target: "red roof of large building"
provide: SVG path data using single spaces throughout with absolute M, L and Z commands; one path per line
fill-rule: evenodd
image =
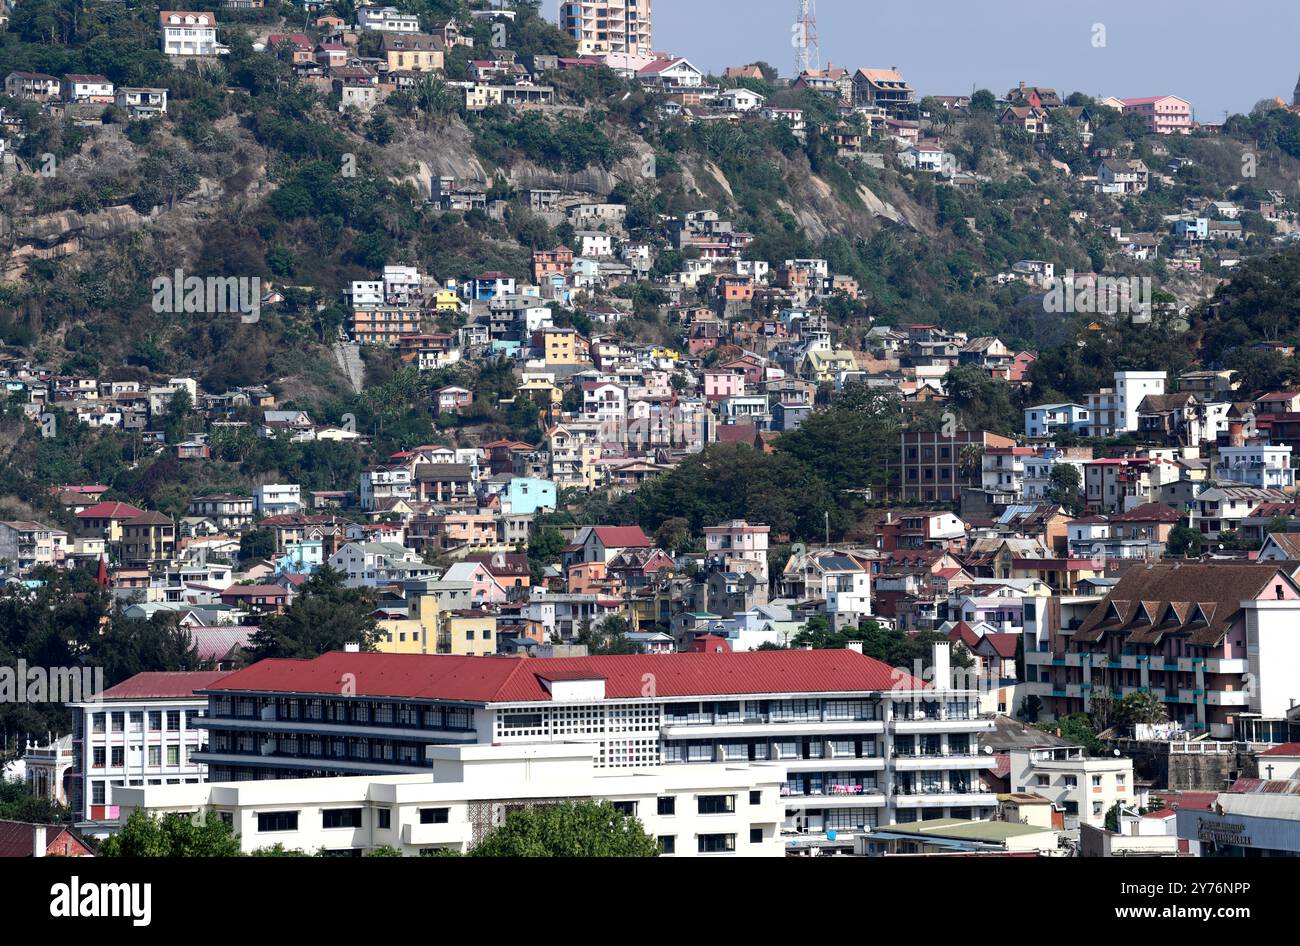
M 926 684 L 879 661 L 848 650 L 818 650 L 599 656 L 564 658 L 513 658 L 332 652 L 311 660 L 268 659 L 230 674 L 208 688 L 214 691 L 276 692 L 340 694 L 346 673 L 358 696 L 488 703 L 550 701 L 550 692 L 542 681 L 566 678 L 604 678 L 606 699 L 643 699 L 649 684 L 657 697 L 726 696 L 793 693 L 842 693 L 887 691 L 894 688 L 923 689 Z
M 191 697 L 198 691 L 208 688 L 227 675 L 224 671 L 195 671 L 191 672 L 146 672 L 140 673 L 102 692 L 103 700 L 172 699 Z

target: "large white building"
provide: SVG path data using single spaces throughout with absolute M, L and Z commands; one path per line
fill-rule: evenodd
M 1296 483 L 1296 475 L 1291 463 L 1293 449 L 1288 445 L 1270 445 L 1255 443 L 1238 446 L 1226 446 L 1219 448 L 1219 458 L 1215 468 L 1215 478 L 1258 488 L 1292 489 Z
M 433 769 L 422 774 L 274 780 L 118 790 L 113 793 L 124 820 L 137 807 L 155 814 L 199 811 L 231 822 L 245 852 L 281 844 L 286 848 L 345 856 L 384 846 L 400 849 L 407 857 L 439 849 L 468 850 L 517 811 L 571 801 L 602 799 L 638 819 L 667 856 L 782 856 L 781 824 L 784 810 L 780 792 L 785 771 L 778 763 L 663 767 L 651 773 L 596 767 L 594 743 L 563 742 L 540 745 L 432 746 L 427 751 Z
M 110 788 L 197 784 L 205 777 L 205 765 L 194 758 L 207 741 L 207 732 L 194 724 L 206 707 L 206 698 L 196 692 L 221 680 L 225 672 L 150 672 L 139 674 L 102 692 L 99 700 L 68 704 L 74 714 L 73 746 L 74 766 L 68 803 L 78 821 L 78 829 L 84 833 L 104 835 L 116 825 L 118 814 Z
M 394 7 L 369 5 L 358 7 L 356 11 L 357 28 L 364 30 L 371 30 L 387 32 L 412 33 L 419 33 L 419 17 L 415 14 L 402 13 Z
M 265 517 L 299 513 L 303 507 L 300 485 L 296 484 L 263 484 L 254 488 L 254 508 L 258 516 Z
M 1150 395 L 1161 395 L 1165 393 L 1166 372 L 1116 371 L 1114 375 L 1114 386 L 1088 395 L 1087 407 L 1089 416 L 1085 432 L 1088 437 L 1109 438 L 1124 433 L 1138 431 L 1138 409 L 1144 398 Z
M 1130 806 L 1137 805 L 1132 759 L 1125 757 L 1089 757 L 1080 746 L 1051 746 L 1012 748 L 1009 753 L 1010 761 L 1009 783 L 1013 792 L 1034 793 L 1048 799 L 1057 811 L 1063 811 L 1066 829 L 1071 830 L 1083 824 L 1104 829 L 1107 812 L 1118 803 Z
M 976 750 L 978 735 L 991 729 L 993 720 L 980 714 L 975 691 L 939 689 L 852 650 L 612 656 L 526 659 L 330 652 L 309 662 L 266 660 L 226 677 L 209 691 L 209 748 L 200 758 L 210 766 L 213 781 L 423 772 L 426 746 L 464 744 L 515 746 L 580 742 L 594 747 L 594 769 L 663 774 L 665 770 L 722 764 L 774 763 L 784 768 L 782 829 L 795 834 L 835 830 L 845 836 L 880 825 L 937 817 L 980 818 L 990 816 L 997 802 L 979 777 L 994 761 Z M 936 680 L 947 680 L 947 646 L 937 648 Z
M 577 42 L 577 53 L 581 56 L 600 55 L 619 53 L 651 58 L 654 54 L 652 31 L 652 0 L 570 0 L 561 4 L 559 19 L 560 28 Z
M 210 56 L 227 55 L 230 48 L 217 41 L 218 24 L 214 13 L 204 11 L 170 11 L 164 10 L 159 13 L 161 51 L 170 56 Z

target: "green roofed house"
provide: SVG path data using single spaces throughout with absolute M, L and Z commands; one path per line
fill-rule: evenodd
M 943 818 L 895 825 L 877 829 L 857 839 L 857 853 L 869 855 L 948 854 L 986 854 L 1063 856 L 1066 852 L 1058 846 L 1059 833 L 1055 830 L 1024 824 L 1001 821 L 977 821 Z

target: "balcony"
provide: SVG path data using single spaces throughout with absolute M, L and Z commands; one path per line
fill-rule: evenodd
M 891 797 L 896 808 L 949 807 L 993 807 L 998 803 L 996 794 L 976 790 L 972 791 L 924 791 L 920 790 L 910 791 L 899 790 Z
M 929 754 L 920 754 L 895 751 L 894 768 L 899 771 L 971 769 L 982 769 L 991 768 L 996 764 L 993 756 L 975 752 L 949 752 Z
M 879 788 L 850 785 L 830 785 L 826 791 L 803 794 L 797 794 L 786 788 L 781 789 L 781 798 L 787 807 L 837 808 L 872 807 L 883 807 L 886 803 L 886 795 Z
M 442 845 L 468 845 L 471 839 L 472 825 L 467 821 L 437 824 L 406 823 L 402 826 L 401 839 L 404 845 L 419 847 Z
M 982 732 L 991 730 L 993 726 L 993 715 L 971 715 L 947 717 L 939 716 L 928 716 L 920 718 L 897 718 L 894 722 L 893 729 L 898 734 L 914 734 L 938 732 Z

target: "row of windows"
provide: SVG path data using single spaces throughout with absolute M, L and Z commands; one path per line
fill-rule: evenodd
M 299 699 L 289 698 L 216 697 L 211 701 L 213 716 L 250 719 L 263 718 L 285 721 L 320 721 L 338 723 L 458 730 L 472 730 L 474 725 L 474 710 L 469 707 L 436 705 L 426 706 L 404 703 L 359 699 L 347 697 L 329 700 L 318 698 Z
M 186 729 L 193 728 L 193 721 L 202 715 L 198 710 L 148 711 L 113 711 L 90 713 L 91 732 L 96 733 L 103 733 L 107 732 L 120 733 L 128 730 L 132 732 L 142 732 L 146 723 L 150 732 L 180 731 L 184 720 Z
M 186 755 L 180 746 L 166 746 L 166 765 L 175 767 L 181 764 Z M 146 746 L 146 765 L 156 767 L 162 764 L 162 747 L 157 745 Z M 92 752 L 92 768 L 104 768 L 106 764 L 106 758 L 110 757 L 106 752 L 106 747 L 93 747 Z M 125 764 L 124 755 L 124 746 L 112 746 L 111 750 L 111 766 L 116 767 L 121 767 Z
M 133 787 L 186 784 L 198 784 L 200 779 L 196 777 L 189 778 L 165 778 L 131 779 L 95 780 L 91 782 L 91 805 L 106 805 L 106 786 L 110 785 L 120 787 Z

